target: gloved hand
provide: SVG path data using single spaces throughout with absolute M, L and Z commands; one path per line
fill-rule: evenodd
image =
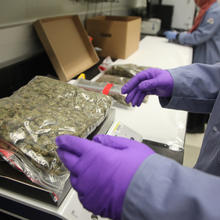
M 164 34 L 166 38 L 170 41 L 174 41 L 175 40 L 178 33 L 179 32 L 173 31 L 165 31 Z
M 74 136 L 67 135 L 63 135 L 56 138 L 56 143 L 59 147 L 57 151 L 60 158 L 71 174 L 70 178 L 72 186 L 78 193 L 79 199 L 85 208 L 97 215 L 99 215 L 117 220 L 121 219 L 121 215 L 123 202 L 126 192 L 132 178 L 141 164 L 149 155 L 154 154 L 154 151 L 147 146 L 141 143 L 128 139 L 119 137 L 104 135 L 98 135 L 94 137 L 92 141 Z
M 143 100 L 146 95 L 157 95 L 161 97 L 170 97 L 172 93 L 174 81 L 171 75 L 167 70 L 164 70 L 156 68 L 150 68 L 142 71 L 135 76 L 123 86 L 121 90 L 122 94 L 128 94 L 126 98 L 126 102 L 129 103 L 131 102 L 133 106 L 138 105 L 136 106 L 140 106 Z

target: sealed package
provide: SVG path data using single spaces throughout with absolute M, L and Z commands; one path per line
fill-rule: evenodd
M 3 158 L 13 166 L 25 174 L 31 181 L 56 193 L 62 191 L 64 185 L 69 176 L 69 172 L 62 164 L 56 152 L 55 138 L 60 135 L 67 134 L 83 137 L 87 137 L 95 128 L 101 124 L 107 115 L 112 103 L 112 99 L 105 95 L 85 90 L 63 82 L 45 77 L 37 76 L 26 85 L 9 97 L 0 99 L 0 138 L 6 144 L 0 144 L 0 153 Z
M 126 83 L 134 76 L 138 73 L 149 68 L 149 67 L 144 66 L 140 66 L 133 64 L 121 64 L 119 65 L 110 65 L 104 72 L 104 73 L 97 81 L 103 82 L 106 81 L 106 82 L 108 81 L 117 83 L 123 86 Z M 147 102 L 148 98 L 148 96 L 146 96 L 143 101 L 145 103 Z M 124 102 L 126 103 L 125 100 Z
M 136 64 L 121 64 L 119 65 L 111 65 L 105 72 L 105 74 L 110 75 L 116 75 L 116 76 L 132 78 L 134 76 L 138 73 L 144 70 L 149 68 L 149 67 L 134 65 Z
M 126 103 L 125 99 L 125 95 L 121 94 L 121 89 L 123 85 L 118 84 L 114 84 L 108 81 L 104 82 L 106 81 L 97 82 L 99 81 L 91 81 L 84 79 L 78 79 L 73 83 L 79 87 L 92 91 L 105 94 L 106 95 L 113 98 L 114 100 L 123 105 L 130 106 L 130 105 Z
M 127 77 L 122 77 L 114 75 L 103 74 L 103 75 L 96 80 L 96 82 L 106 82 L 114 84 L 124 85 L 126 83 L 131 79 Z

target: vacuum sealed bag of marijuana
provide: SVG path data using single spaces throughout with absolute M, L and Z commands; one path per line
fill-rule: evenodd
M 138 73 L 144 70 L 150 68 L 145 66 L 140 66 L 133 64 L 117 64 L 119 65 L 115 64 L 117 65 L 112 65 L 108 68 L 107 69 L 105 72 L 105 74 L 110 75 L 114 75 L 122 77 L 132 78 L 134 76 Z
M 131 79 L 127 77 L 124 77 L 113 75 L 104 74 L 100 76 L 96 81 L 97 82 L 103 82 L 107 83 L 105 82 L 116 84 L 123 85 L 129 81 Z
M 126 95 L 121 94 L 121 89 L 123 85 L 124 84 L 115 84 L 114 81 L 116 80 L 98 81 L 91 81 L 84 79 L 77 79 L 76 81 L 75 79 L 74 85 L 79 86 L 77 87 L 83 88 L 87 90 L 93 91 L 95 92 L 102 93 L 111 97 L 117 102 L 121 104 L 126 106 L 130 106 L 130 104 L 127 104 L 125 100 Z
M 97 81 L 102 82 L 109 82 L 116 83 L 122 86 L 126 83 L 134 76 L 138 73 L 151 67 L 141 66 L 140 66 L 133 64 L 119 64 L 117 65 L 110 65 L 102 74 Z M 147 102 L 148 98 L 148 96 L 146 96 L 143 101 L 145 103 Z M 123 104 L 127 104 L 126 103 L 123 98 Z
M 107 115 L 112 103 L 112 99 L 108 96 L 94 92 L 85 90 L 63 82 L 45 77 L 37 76 L 26 85 L 18 90 L 9 97 L 0 99 L 0 138 L 9 144 L 0 144 L 0 153 L 5 160 L 21 171 L 33 182 L 54 192 L 61 192 L 65 183 L 70 174 L 60 161 L 56 151 L 55 139 L 58 135 L 67 134 L 83 137 L 87 137 L 95 128 L 101 124 Z M 8 155 L 13 155 L 13 162 L 9 159 Z

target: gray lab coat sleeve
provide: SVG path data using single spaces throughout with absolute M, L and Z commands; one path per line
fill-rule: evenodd
M 220 63 L 214 65 L 200 64 L 194 64 L 190 65 L 169 70 L 174 80 L 174 86 L 171 98 L 159 98 L 161 106 L 164 107 L 174 109 L 183 110 L 191 112 L 200 113 L 209 113 L 211 112 L 217 96 L 219 92 L 220 88 Z
M 122 220 L 220 220 L 220 192 L 219 188 L 220 184 L 220 178 L 194 169 L 184 167 L 172 160 L 156 154 L 147 158 L 142 164 L 134 176 L 127 190 L 123 206 L 122 216 Z
M 178 40 L 180 44 L 182 44 L 192 46 L 198 45 L 208 41 L 210 39 L 211 39 L 216 32 L 220 27 L 220 10 L 219 3 L 216 3 L 212 5 L 206 13 L 202 21 L 197 29 L 191 33 L 189 32 L 184 32 L 179 34 Z

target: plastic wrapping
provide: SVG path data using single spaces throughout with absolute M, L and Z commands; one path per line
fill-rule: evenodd
M 69 176 L 69 172 L 62 164 L 56 152 L 55 138 L 59 135 L 64 134 L 69 134 L 83 137 L 87 137 L 105 118 L 111 106 L 112 102 L 111 98 L 107 96 L 93 92 L 88 91 L 63 82 L 45 77 L 37 76 L 26 85 L 18 90 L 11 96 L 6 98 L 0 99 L 0 138 L 4 141 L 0 143 L 0 153 L 5 160 L 22 172 L 33 182 L 56 193 L 62 191 L 65 183 Z
M 100 93 L 102 93 L 111 97 L 117 102 L 126 106 L 130 106 L 130 104 L 127 104 L 125 101 L 125 95 L 121 94 L 121 89 L 122 85 L 110 83 L 108 82 L 103 82 L 91 81 L 84 79 L 78 79 L 73 83 L 77 86 L 85 89 L 88 90 Z
M 106 75 L 113 75 L 115 76 L 129 78 L 129 79 L 136 75 L 138 73 L 146 69 L 151 68 L 149 67 L 144 66 L 140 66 L 133 64 L 130 63 L 126 64 L 117 64 L 115 65 L 110 56 L 107 56 L 103 61 L 98 67 L 98 68 L 100 71 L 102 73 Z
M 111 65 L 105 72 L 105 74 L 110 75 L 116 75 L 122 77 L 132 78 L 134 76 L 138 73 L 144 70 L 149 68 L 150 67 L 142 66 L 138 66 L 134 64 L 123 64 L 119 65 Z
M 106 82 L 114 84 L 123 85 L 129 81 L 131 79 L 127 77 L 122 77 L 114 75 L 110 75 L 104 74 L 95 81 L 97 82 L 103 82 L 107 83 Z
M 140 66 L 133 64 L 123 64 L 113 65 L 113 63 L 110 57 L 106 57 L 103 61 L 103 62 L 99 67 L 99 69 L 101 72 L 100 76 L 95 80 L 98 82 L 103 82 L 116 84 L 121 85 L 121 87 L 126 83 L 134 76 L 138 73 L 151 67 L 141 66 Z M 146 96 L 143 101 L 145 104 L 148 100 L 148 96 Z M 121 103 L 125 105 L 126 105 L 126 103 L 123 98 Z M 130 103 L 129 106 L 131 106 Z

